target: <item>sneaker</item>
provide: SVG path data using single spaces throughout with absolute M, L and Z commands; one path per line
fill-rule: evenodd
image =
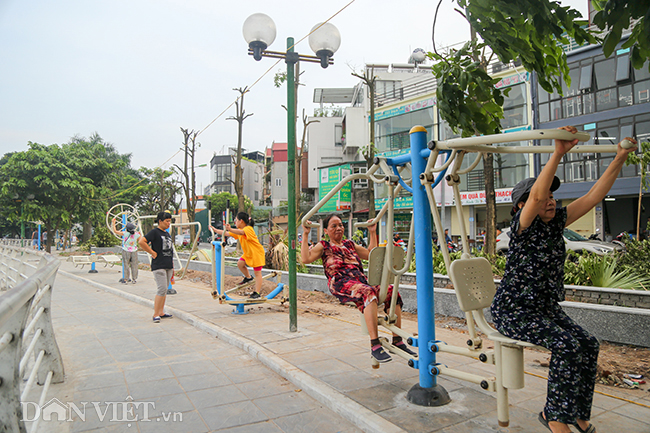
M 177 291 L 175 289 L 171 288 L 172 289 L 168 289 L 167 292 L 168 295 L 172 295 L 177 294 Z
M 161 317 L 159 316 L 154 316 L 153 318 L 153 322 L 156 323 L 160 323 L 161 319 Z
M 261 297 L 260 293 L 254 292 L 248 297 L 251 299 L 256 299 Z
M 391 356 L 385 351 L 381 345 L 376 345 L 371 348 L 371 355 L 374 359 L 380 363 L 384 363 L 388 362 L 392 360 Z
M 136 284 L 136 280 L 134 280 L 130 281 L 134 284 Z
M 405 341 L 401 341 L 393 345 L 396 347 L 409 355 L 413 356 L 417 356 L 416 352 L 413 351 L 409 349 L 407 345 L 403 342 Z
M 245 277 L 243 279 L 238 285 L 243 285 L 248 283 L 252 281 L 253 281 L 254 278 L 252 277 L 249 278 Z

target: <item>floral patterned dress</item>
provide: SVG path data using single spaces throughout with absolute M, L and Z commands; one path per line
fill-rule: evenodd
M 330 292 L 339 299 L 341 303 L 353 302 L 361 312 L 373 301 L 378 301 L 380 286 L 370 286 L 363 270 L 361 258 L 356 253 L 354 242 L 345 239 L 341 246 L 325 241 L 320 242 L 324 248 L 322 256 L 322 261 Z M 390 284 L 384 305 L 384 310 L 388 312 L 389 302 L 392 297 L 393 286 Z M 401 307 L 404 303 L 398 294 L 397 304 Z

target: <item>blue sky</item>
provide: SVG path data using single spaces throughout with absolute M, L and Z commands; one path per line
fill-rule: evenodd
M 154 167 L 162 164 L 178 150 L 182 142 L 180 127 L 202 131 L 199 139 L 198 164 L 208 162 L 213 153 L 235 145 L 237 140 L 237 122 L 225 119 L 235 114 L 234 105 L 208 127 L 235 99 L 238 93 L 231 89 L 251 85 L 274 64 L 272 58 L 256 62 L 248 54 L 241 28 L 245 19 L 257 11 L 272 16 L 278 30 L 276 41 L 269 49 L 283 52 L 289 35 L 298 40 L 307 34 L 314 24 L 324 21 L 348 4 L 350 0 L 322 2 L 279 0 L 274 2 L 253 0 L 230 2 L 219 0 L 94 0 L 0 0 L 0 153 L 26 150 L 28 140 L 44 144 L 65 143 L 74 135 L 89 136 L 96 131 L 122 153 L 133 153 L 132 165 Z M 335 64 L 324 70 L 314 64 L 304 64 L 298 110 L 311 114 L 315 106 L 312 102 L 314 88 L 353 87 L 357 82 L 350 72 L 362 69 L 365 63 L 405 63 L 414 48 L 432 49 L 431 32 L 436 2 L 420 0 L 401 2 L 385 0 L 355 0 L 332 20 L 342 35 L 341 49 L 334 56 Z M 245 96 L 245 110 L 252 115 L 244 123 L 243 146 L 250 150 L 262 150 L 274 141 L 286 141 L 286 89 L 273 87 L 273 74 L 287 68 L 283 62 L 277 65 Z M 466 41 L 469 28 L 452 8 L 451 0 L 443 0 L 436 30 L 437 47 Z M 207 169 L 197 168 L 198 187 L 210 182 Z M 563 1 L 586 13 L 586 0 Z M 306 39 L 295 47 L 299 53 L 312 54 Z M 180 154 L 164 165 L 182 162 Z

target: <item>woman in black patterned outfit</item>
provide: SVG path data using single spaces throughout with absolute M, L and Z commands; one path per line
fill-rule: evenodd
M 577 220 L 605 198 L 617 177 L 629 153 L 637 148 L 623 149 L 619 143 L 617 154 L 604 173 L 587 194 L 558 210 L 552 193 L 561 185 L 555 173 L 562 158 L 579 140 L 555 140 L 555 150 L 537 179 L 529 178 L 517 184 L 512 191 L 514 217 L 511 224 L 511 237 L 505 274 L 495 296 L 491 309 L 495 325 L 503 335 L 545 347 L 551 351 L 546 406 L 539 416 L 540 422 L 555 433 L 571 432 L 568 424 L 575 424 L 580 432 L 596 433 L 595 427 L 589 423 L 595 383 L 599 342 L 566 315 L 559 304 L 565 298 L 564 275 L 565 247 L 563 237 L 563 229 Z M 563 127 L 567 131 L 576 133 L 575 127 Z

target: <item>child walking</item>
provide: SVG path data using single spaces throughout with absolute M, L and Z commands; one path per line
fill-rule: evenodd
M 252 218 L 245 212 L 239 212 L 235 218 L 234 223 L 236 228 L 232 228 L 229 224 L 225 224 L 225 230 L 219 230 L 210 225 L 210 230 L 221 235 L 225 232 L 225 236 L 232 236 L 241 243 L 243 254 L 238 261 L 238 267 L 244 276 L 244 278 L 239 284 L 245 284 L 253 280 L 247 267 L 248 266 L 252 267 L 254 272 L 255 286 L 254 292 L 250 296 L 250 298 L 259 298 L 260 296 L 263 278 L 261 270 L 265 263 L 265 252 L 264 248 L 260 243 L 253 229 L 254 223 Z

